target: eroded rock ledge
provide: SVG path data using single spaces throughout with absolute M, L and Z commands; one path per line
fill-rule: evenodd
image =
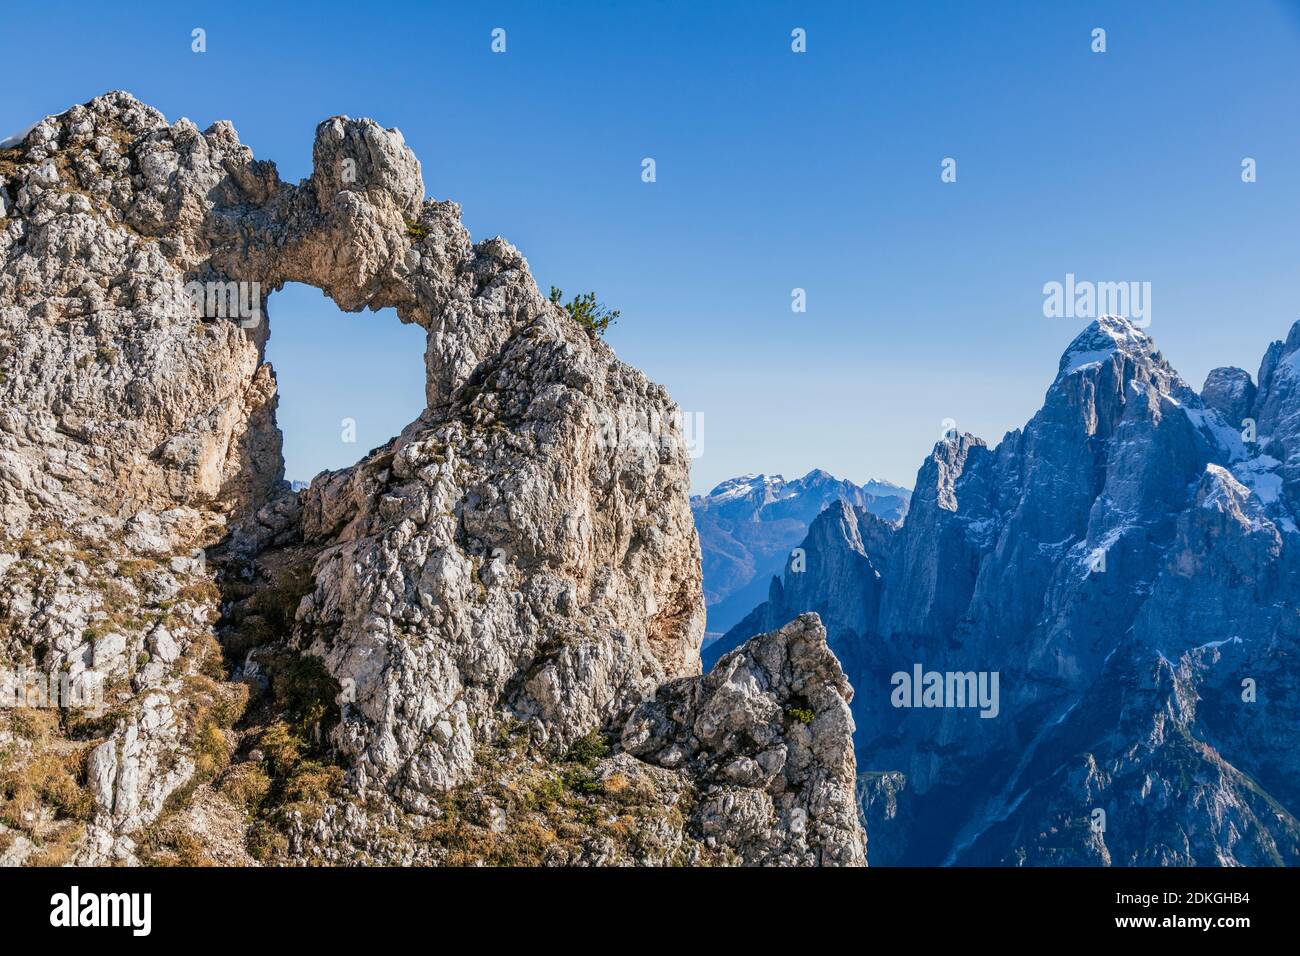
M 0 494 L 0 665 L 110 674 L 104 713 L 5 711 L 0 852 L 8 862 L 139 861 L 862 863 L 863 837 L 854 813 L 849 690 L 814 617 L 740 647 L 727 673 L 698 678 L 703 619 L 698 548 L 688 505 L 689 463 L 671 398 L 541 295 L 521 254 L 501 238 L 472 243 L 453 202 L 426 200 L 419 165 L 397 131 L 338 116 L 318 126 L 312 177 L 293 186 L 241 144 L 230 124 L 174 123 L 121 92 L 43 120 L 0 160 Z M 318 286 L 346 311 L 389 307 L 426 329 L 427 410 L 387 445 L 294 495 L 283 480 L 273 369 L 264 360 L 269 294 L 290 280 Z M 195 285 L 234 292 L 224 315 L 193 307 Z M 730 700 L 725 723 L 710 714 Z

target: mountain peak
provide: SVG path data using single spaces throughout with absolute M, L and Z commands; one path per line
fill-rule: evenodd
M 1071 343 L 1062 355 L 1058 369 L 1058 377 L 1100 364 L 1118 351 L 1134 359 L 1151 359 L 1156 354 L 1153 340 L 1127 319 L 1119 316 L 1105 315 L 1090 323 Z
M 1237 423 L 1249 415 L 1257 394 L 1257 388 L 1249 373 L 1237 367 L 1226 366 L 1213 369 L 1208 373 L 1200 394 L 1203 402 L 1220 413 L 1227 423 Z
M 1284 355 L 1300 350 L 1300 320 L 1297 320 L 1291 327 L 1284 343 L 1283 352 Z
M 805 483 L 817 481 L 833 481 L 837 480 L 832 474 L 825 470 L 820 468 L 813 468 L 799 480 Z
M 778 474 L 770 476 L 760 473 L 755 474 L 747 474 L 728 479 L 720 483 L 710 490 L 703 498 L 719 500 L 729 500 L 746 496 L 757 490 L 770 487 L 780 488 L 785 485 L 784 477 Z

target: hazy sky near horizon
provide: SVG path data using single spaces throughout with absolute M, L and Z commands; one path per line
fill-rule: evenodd
M 1010 3 L 599 3 L 320 3 L 138 3 L 115 9 L 57 2 L 10 7 L 0 44 L 9 79 L 0 106 L 0 137 L 110 89 L 126 89 L 174 119 L 231 120 L 245 143 L 292 182 L 309 174 L 315 125 L 332 114 L 367 116 L 400 129 L 421 162 L 428 195 L 456 200 L 475 239 L 503 234 L 524 252 L 542 289 L 593 290 L 624 314 L 607 338 L 622 357 L 666 385 L 684 410 L 703 415 L 703 454 L 693 463 L 695 492 L 747 471 L 801 475 L 815 466 L 860 482 L 874 476 L 908 485 L 948 419 L 993 443 L 1036 411 L 1063 349 L 1088 320 L 1044 317 L 1043 285 L 1072 273 L 1082 280 L 1151 283 L 1150 335 L 1195 388 L 1214 365 L 1237 364 L 1254 373 L 1266 346 L 1300 317 L 1295 278 L 1300 255 L 1300 5 L 1294 2 Z M 293 286 L 271 297 L 269 356 L 279 375 L 289 477 L 350 464 L 400 430 L 423 406 L 423 333 L 388 313 L 343 315 L 317 291 Z M 357 443 L 341 442 L 343 417 L 356 419 Z M 793 28 L 807 30 L 807 53 L 791 52 Z M 506 53 L 491 52 L 491 30 L 506 29 Z M 791 312 L 792 289 L 806 289 L 807 312 Z M 191 52 L 193 28 L 206 30 L 207 53 Z M 956 159 L 957 182 L 941 182 L 941 162 Z M 655 158 L 657 182 L 641 181 L 643 158 Z M 1257 182 L 1242 183 L 1243 158 L 1256 160 Z M 1091 52 L 1095 27 L 1106 29 L 1106 53 Z

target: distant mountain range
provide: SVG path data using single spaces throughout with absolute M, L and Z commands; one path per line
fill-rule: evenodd
M 992 448 L 966 433 L 940 442 L 920 468 L 909 512 L 899 527 L 845 499 L 818 515 L 803 542 L 805 565 L 788 564 L 762 604 L 703 653 L 706 666 L 748 638 L 813 610 L 820 616 L 853 687 L 859 786 L 871 864 L 1126 865 L 1299 865 L 1300 849 L 1300 529 L 1300 323 L 1266 350 L 1257 378 L 1235 367 L 1212 370 L 1199 394 L 1179 377 L 1146 334 L 1120 318 L 1105 317 L 1089 326 L 1065 351 L 1039 413 Z
M 708 630 L 713 637 L 731 628 L 765 597 L 772 577 L 781 573 L 791 550 L 803 540 L 813 519 L 831 502 L 842 500 L 894 524 L 901 521 L 907 511 L 911 490 L 875 479 L 861 486 L 835 477 L 819 468 L 798 479 L 788 482 L 780 475 L 748 475 L 724 481 L 707 494 L 690 499 L 701 545 Z

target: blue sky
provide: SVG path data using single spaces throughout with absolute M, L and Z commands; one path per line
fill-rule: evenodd
M 620 355 L 666 385 L 685 410 L 704 414 L 704 445 L 692 481 L 697 491 L 742 472 L 801 474 L 816 466 L 859 481 L 875 476 L 908 484 L 949 418 L 993 443 L 1037 409 L 1061 351 L 1086 320 L 1043 317 L 1043 284 L 1073 273 L 1082 279 L 1152 283 L 1151 335 L 1195 387 L 1219 363 L 1255 369 L 1266 345 L 1300 316 L 1295 284 L 1300 218 L 1300 13 L 1295 2 L 1003 3 L 617 3 L 320 3 L 75 5 L 51 3 L 10 6 L 0 44 L 9 79 L 0 106 L 0 136 L 109 89 L 125 88 L 174 119 L 232 120 L 243 140 L 291 181 L 308 175 L 314 126 L 330 114 L 366 115 L 401 130 L 421 161 L 429 195 L 457 200 L 476 239 L 502 233 L 524 251 L 541 286 L 595 291 L 624 316 L 608 337 Z M 277 368 L 290 477 L 349 464 L 396 432 L 422 407 L 422 333 L 387 314 L 342 315 L 315 290 L 290 288 L 272 297 L 270 358 Z M 341 418 L 357 419 L 357 444 L 340 442 Z M 208 53 L 190 52 L 192 28 L 207 30 Z M 806 29 L 808 53 L 790 52 L 792 28 Z M 492 28 L 507 30 L 507 53 L 490 52 Z M 1107 52 L 1090 52 L 1092 28 L 1107 29 Z M 1258 182 L 1241 182 L 1242 158 L 1256 158 Z M 791 313 L 792 288 L 806 289 L 808 312 Z M 944 157 L 957 159 L 957 182 L 939 181 Z M 657 183 L 641 182 L 642 158 L 656 159 Z

